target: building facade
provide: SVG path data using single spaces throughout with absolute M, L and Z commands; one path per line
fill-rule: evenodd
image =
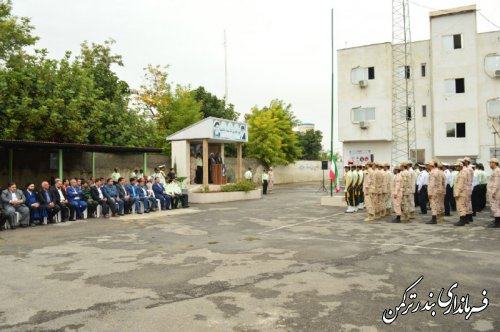
M 500 136 L 494 134 L 500 127 L 500 31 L 477 33 L 476 6 L 468 6 L 430 13 L 430 39 L 411 43 L 413 62 L 409 68 L 401 68 L 399 75 L 404 75 L 413 80 L 415 101 L 414 107 L 408 112 L 408 117 L 416 124 L 416 149 L 411 151 L 411 158 L 419 162 L 435 159 L 445 162 L 454 162 L 458 157 L 468 156 L 482 163 L 495 156 L 500 157 L 500 149 L 496 149 Z M 392 136 L 392 43 L 382 43 L 338 50 L 338 82 L 339 138 L 343 145 L 344 160 L 364 160 L 368 158 L 383 162 L 391 160 Z
M 315 130 L 315 124 L 313 123 L 301 123 L 297 128 L 298 132 L 303 133 L 304 133 L 310 130 Z

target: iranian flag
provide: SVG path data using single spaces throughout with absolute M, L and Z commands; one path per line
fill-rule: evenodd
M 331 164 L 330 171 L 330 178 L 335 185 L 335 190 L 337 193 L 341 190 L 340 189 L 338 178 L 338 172 L 334 155 L 332 154 Z

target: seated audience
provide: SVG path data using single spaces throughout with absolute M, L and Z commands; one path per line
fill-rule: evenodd
M 109 178 L 108 177 L 106 186 L 104 186 L 104 189 L 107 193 L 109 197 L 115 204 L 115 207 L 117 203 L 118 205 L 118 214 L 114 213 L 113 212 L 113 216 L 123 216 L 124 214 L 124 200 L 120 199 L 118 190 L 114 183 L 115 183 L 114 179 L 113 178 Z M 120 177 L 116 179 L 117 184 Z
M 125 184 L 125 179 L 121 176 L 118 180 L 118 185 L 116 186 L 118 190 L 119 194 L 119 198 L 123 201 L 124 205 L 124 214 L 130 214 L 132 210 L 132 207 L 135 202 L 136 198 L 131 196 L 129 193 Z
M 97 178 L 95 185 L 91 187 L 91 195 L 93 200 L 97 202 L 102 208 L 102 212 L 105 218 L 109 218 L 110 215 L 109 212 L 111 210 L 112 215 L 116 215 L 116 207 L 115 203 L 111 198 L 106 191 L 103 186 L 103 178 Z
M 188 194 L 184 194 L 182 191 L 182 189 L 177 179 L 173 179 L 175 180 L 172 180 L 174 189 L 174 193 L 176 197 L 177 198 L 181 200 L 182 206 L 183 208 L 187 208 L 189 207 L 188 202 Z
M 176 175 L 174 168 L 170 168 L 170 170 L 168 174 L 167 175 L 167 180 L 168 182 L 177 178 Z
M 87 204 L 87 208 L 89 216 L 96 217 L 97 217 L 97 206 L 100 204 L 92 198 L 91 192 L 91 188 L 89 184 L 89 182 L 83 181 L 82 182 L 82 189 L 81 187 L 83 202 L 84 200 Z M 95 182 L 95 177 L 94 180 Z
M 144 206 L 144 211 L 145 213 L 149 213 L 151 211 L 156 211 L 156 200 L 155 198 L 150 196 L 144 179 L 140 179 L 139 181 L 138 192 L 139 199 L 143 202 Z
M 43 219 L 47 217 L 47 213 L 45 209 L 38 200 L 38 194 L 35 190 L 35 183 L 31 183 L 26 186 L 26 190 L 23 192 L 26 197 L 26 204 L 30 210 L 30 225 L 35 226 L 35 220 L 40 221 L 40 224 L 43 224 Z
M 170 209 L 170 196 L 166 193 L 165 189 L 161 183 L 159 177 L 155 177 L 155 183 L 152 185 L 152 189 L 154 193 L 155 198 L 160 200 L 161 207 L 165 210 Z
M 47 213 L 48 223 L 54 223 L 54 218 L 61 209 L 56 202 L 57 200 L 55 192 L 51 191 L 49 184 L 46 180 L 41 183 L 41 189 L 38 195 L 38 201 L 40 202 L 40 206 L 44 208 Z
M 70 203 L 74 208 L 75 216 L 71 215 L 70 220 L 83 219 L 84 217 L 84 212 L 87 208 L 87 203 L 83 199 L 83 194 L 80 187 L 77 186 L 77 180 L 73 178 L 70 182 L 70 185 L 67 189 L 67 193 L 68 199 Z
M 73 213 L 74 207 L 71 203 L 70 205 L 68 200 L 67 200 L 63 185 L 61 180 L 59 179 L 55 179 L 55 182 L 54 187 L 51 188 L 51 192 L 53 192 L 53 195 L 55 199 L 55 203 L 59 206 L 61 212 L 62 222 L 66 222 Z
M 12 228 L 16 228 L 16 212 L 20 212 L 20 219 L 19 223 L 21 227 L 29 227 L 30 212 L 29 208 L 25 205 L 26 199 L 22 191 L 17 189 L 16 183 L 10 182 L 8 185 L 8 189 L 2 190 L 1 199 L 3 204 L 4 212 L 5 216 L 7 217 Z

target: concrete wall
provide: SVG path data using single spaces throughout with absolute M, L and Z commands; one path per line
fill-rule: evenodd
M 55 168 L 50 168 L 50 153 L 56 153 L 56 151 L 15 149 L 13 161 L 13 179 L 23 188 L 29 182 L 34 182 L 38 185 L 44 180 L 50 179 L 51 176 L 58 177 L 57 163 Z M 96 176 L 109 177 L 113 171 L 114 166 L 118 168 L 121 175 L 128 178 L 135 167 L 139 169 L 143 167 L 143 154 L 120 154 L 96 153 Z M 80 177 L 87 179 L 91 176 L 91 153 L 74 151 L 65 151 L 63 158 L 63 178 Z M 0 187 L 4 187 L 8 181 L 8 150 L 0 147 Z M 165 164 L 167 168 L 170 167 L 170 158 L 163 155 L 158 155 L 148 154 L 148 165 L 147 174 L 151 174 L 154 167 Z

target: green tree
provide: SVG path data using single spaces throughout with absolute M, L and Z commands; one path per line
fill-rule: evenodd
M 306 160 L 319 160 L 320 154 L 322 147 L 321 141 L 323 137 L 321 131 L 312 129 L 302 133 L 298 133 L 298 142 L 300 147 L 302 151 L 302 155 L 301 159 Z
M 157 123 L 157 134 L 160 146 L 164 148 L 165 153 L 170 153 L 170 144 L 165 141 L 165 137 L 201 120 L 203 117 L 201 110 L 201 104 L 196 100 L 194 92 L 187 87 L 177 86 L 173 91 L 172 86 L 168 81 L 167 67 L 153 66 L 149 65 L 145 70 L 145 83 L 138 89 L 134 91 L 135 94 L 136 108 L 146 114 Z
M 24 47 L 34 45 L 38 38 L 38 37 L 31 35 L 34 28 L 30 23 L 30 19 L 25 17 L 19 17 L 12 15 L 12 1 L 10 0 L 0 2 L 0 59 L 7 60 L 13 55 L 23 52 Z
M 255 158 L 266 167 L 278 165 L 284 165 L 295 162 L 301 155 L 301 151 L 296 134 L 293 130 L 294 124 L 293 119 L 294 117 L 290 106 L 279 100 L 273 100 L 268 107 L 264 107 L 261 109 L 254 107 L 251 112 L 246 117 L 249 128 L 249 140 L 246 151 L 248 156 Z
M 201 107 L 201 111 L 203 115 L 203 118 L 214 117 L 226 119 L 234 121 L 238 120 L 240 114 L 234 111 L 234 104 L 226 104 L 226 99 L 220 99 L 216 96 L 206 91 L 204 87 L 200 86 L 195 90 L 193 90 L 194 96 L 196 100 L 200 103 Z

